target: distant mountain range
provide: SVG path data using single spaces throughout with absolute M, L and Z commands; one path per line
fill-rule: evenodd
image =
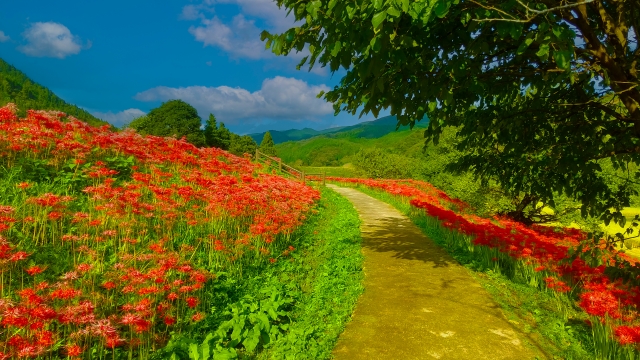
M 0 59 L 0 107 L 10 102 L 14 103 L 18 106 L 19 116 L 25 116 L 27 110 L 56 110 L 64 112 L 97 127 L 108 123 L 95 117 L 85 110 L 66 102 L 57 96 L 51 91 L 45 87 L 36 83 L 15 67 Z
M 396 116 L 387 116 L 372 121 L 368 121 L 350 126 L 336 127 L 323 130 L 315 130 L 310 128 L 298 129 L 293 129 L 284 131 L 270 130 L 270 132 L 275 144 L 278 144 L 290 141 L 298 141 L 320 136 L 335 138 L 340 137 L 363 138 L 379 138 L 387 134 L 394 132 L 396 128 L 397 120 Z M 259 133 L 249 134 L 259 145 L 265 133 L 265 132 Z M 416 123 L 415 127 L 420 128 L 424 128 L 428 126 L 428 118 Z M 400 128 L 399 131 L 408 129 L 408 125 Z

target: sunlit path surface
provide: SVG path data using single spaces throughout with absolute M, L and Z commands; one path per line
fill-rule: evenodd
M 511 325 L 486 291 L 472 278 L 470 274 L 443 250 L 426 237 L 409 219 L 391 206 L 356 190 L 328 185 L 351 201 L 359 213 L 362 220 L 362 227 L 365 279 L 364 283 L 365 291 L 359 300 L 352 319 L 341 336 L 333 352 L 336 359 L 521 359 L 545 358 L 534 341 Z

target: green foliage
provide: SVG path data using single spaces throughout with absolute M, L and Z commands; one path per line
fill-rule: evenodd
M 183 341 L 174 342 L 164 350 L 174 358 L 183 357 L 188 354 L 188 358 L 192 360 L 225 359 L 234 359 L 258 352 L 265 346 L 279 338 L 288 329 L 289 317 L 289 310 L 294 300 L 290 297 L 283 296 L 282 286 L 278 287 L 272 286 L 260 290 L 261 299 L 248 295 L 236 303 L 231 304 L 230 309 L 223 314 L 231 317 L 229 320 L 223 322 L 215 332 L 207 334 L 202 343 Z
M 296 248 L 288 257 L 280 256 L 275 264 L 251 269 L 238 277 L 220 273 L 213 293 L 224 312 L 215 307 L 200 327 L 194 329 L 187 334 L 175 335 L 167 346 L 154 354 L 154 359 L 196 360 L 215 359 L 329 359 L 335 343 L 352 313 L 358 297 L 362 292 L 362 261 L 360 231 L 360 221 L 357 213 L 349 201 L 325 187 L 322 191 L 318 214 L 310 217 L 303 227 L 295 234 L 293 244 Z
M 18 115 L 24 118 L 27 110 L 58 110 L 94 126 L 98 126 L 107 125 L 108 123 L 97 118 L 86 111 L 68 103 L 58 97 L 48 89 L 34 82 L 23 73 L 0 58 L 0 106 L 3 106 L 10 102 L 15 103 L 19 110 Z
M 414 163 L 408 158 L 404 156 L 393 154 L 388 154 L 377 148 L 371 148 L 359 151 L 355 156 L 353 160 L 353 166 L 366 177 L 370 178 L 389 179 L 403 179 L 412 178 Z
M 321 136 L 306 140 L 294 142 L 288 142 L 276 145 L 278 154 L 286 163 L 303 166 L 341 166 L 352 162 L 354 156 L 362 149 L 378 148 L 390 153 L 402 154 L 410 157 L 418 156 L 421 152 L 423 141 L 422 133 L 418 131 L 410 131 L 406 128 L 377 138 L 362 138 L 350 133 L 346 133 L 339 137 Z
M 245 153 L 253 155 L 258 147 L 255 141 L 250 136 L 246 135 L 241 136 L 234 133 L 230 133 L 230 145 L 228 150 L 232 153 L 239 156 L 243 156 Z
M 276 157 L 277 157 L 277 153 L 274 142 L 269 131 L 267 131 L 264 136 L 261 143 L 259 148 L 261 152 L 269 156 Z
M 204 134 L 207 146 L 212 147 L 216 147 L 224 150 L 228 150 L 230 145 L 231 134 L 229 130 L 225 127 L 224 123 L 220 123 L 219 128 L 216 123 L 216 119 L 214 115 L 210 114 L 206 122 L 204 130 Z
M 138 118 L 130 123 L 129 127 L 133 128 L 142 134 L 154 135 L 163 137 L 174 136 L 178 138 L 185 137 L 187 141 L 197 146 L 205 146 L 205 137 L 201 128 L 201 120 L 195 108 L 181 100 L 172 100 L 162 104 L 160 107 L 151 110 L 146 116 Z
M 444 128 L 451 126 L 459 127 L 459 149 L 466 151 L 455 164 L 456 170 L 469 170 L 486 181 L 493 179 L 507 192 L 521 196 L 522 203 L 541 201 L 553 205 L 560 193 L 580 203 L 582 216 L 601 216 L 604 221 L 625 221 L 620 211 L 636 193 L 632 188 L 611 188 L 601 173 L 600 159 L 610 158 L 615 169 L 626 169 L 627 164 L 640 162 L 640 84 L 635 66 L 640 55 L 637 45 L 640 9 L 634 0 L 566 4 L 529 1 L 501 1 L 465 2 L 446 0 L 424 1 L 366 0 L 358 3 L 304 0 L 278 0 L 278 4 L 291 12 L 300 25 L 281 34 L 262 33 L 267 46 L 277 55 L 308 49 L 310 53 L 299 65 L 326 66 L 334 72 L 342 68 L 346 73 L 338 85 L 323 95 L 334 104 L 335 113 L 342 111 L 377 114 L 386 108 L 404 124 L 412 124 L 427 114 L 432 120 L 425 134 L 428 142 L 438 142 Z
M 396 116 L 386 116 L 375 120 L 362 122 L 355 125 L 348 126 L 334 127 L 322 130 L 317 130 L 306 128 L 300 130 L 296 129 L 281 131 L 270 131 L 272 137 L 275 143 L 278 144 L 290 141 L 298 141 L 312 138 L 318 136 L 325 136 L 331 138 L 343 138 L 341 137 L 375 139 L 394 132 L 398 123 Z M 262 140 L 264 133 L 249 134 L 257 142 Z M 429 124 L 427 120 L 416 124 L 416 127 L 425 127 Z

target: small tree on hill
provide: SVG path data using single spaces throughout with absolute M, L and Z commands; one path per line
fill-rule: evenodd
M 181 100 L 171 100 L 152 110 L 144 117 L 134 120 L 129 126 L 135 129 L 142 134 L 152 135 L 165 137 L 172 136 L 176 136 L 177 138 L 186 137 L 187 141 L 197 146 L 203 146 L 206 144 L 204 135 L 201 129 L 201 120 L 198 115 L 197 110 L 187 103 Z
M 205 126 L 204 131 L 205 140 L 207 146 L 212 147 L 216 147 L 225 150 L 229 149 L 231 135 L 228 129 L 227 130 L 223 123 L 221 123 L 219 128 L 217 125 L 216 119 L 214 115 L 210 114 Z
M 276 152 L 275 144 L 269 131 L 265 133 L 259 148 L 261 152 L 269 156 L 276 157 L 277 155 L 277 150 Z
M 210 147 L 219 147 L 216 143 L 216 137 L 218 129 L 216 119 L 214 115 L 210 114 L 205 124 L 205 127 L 203 132 L 204 134 L 206 145 Z
M 224 123 L 220 123 L 220 125 L 218 129 L 216 134 L 216 138 L 219 142 L 220 146 L 221 149 L 225 150 L 229 150 L 231 145 L 231 143 L 232 133 L 225 127 Z

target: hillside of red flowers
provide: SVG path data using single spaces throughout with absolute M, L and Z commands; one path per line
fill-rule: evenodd
M 25 118 L 17 118 L 15 106 L 10 104 L 0 109 L 0 310 L 0 359 L 46 356 L 80 358 L 102 357 L 114 348 L 143 356 L 164 345 L 172 332 L 177 332 L 205 318 L 213 305 L 209 290 L 219 271 L 241 272 L 243 266 L 277 261 L 295 250 L 289 243 L 290 236 L 310 212 L 320 193 L 310 187 L 264 172 L 259 165 L 215 148 L 197 148 L 182 140 L 139 135 L 132 131 L 112 132 L 106 127 L 95 128 L 58 112 L 29 111 Z
M 543 271 L 550 275 L 544 279 L 547 287 L 559 292 L 575 292 L 579 297 L 579 306 L 588 314 L 611 326 L 620 345 L 632 344 L 636 346 L 640 343 L 640 287 L 628 285 L 619 280 L 614 281 L 604 274 L 605 265 L 594 267 L 579 258 L 569 262 L 569 250 L 578 246 L 587 236 L 581 230 L 568 228 L 561 231 L 548 227 L 538 225 L 528 226 L 503 218 L 496 217 L 489 219 L 480 217 L 464 211 L 467 205 L 456 199 L 452 199 L 443 192 L 425 182 L 413 180 L 376 180 L 341 178 L 330 178 L 330 180 L 344 183 L 359 184 L 374 189 L 382 190 L 390 194 L 408 198 L 413 207 L 424 209 L 429 216 L 437 218 L 443 226 L 472 237 L 475 245 L 494 248 L 529 265 L 537 272 Z M 636 266 L 636 260 L 621 253 L 610 253 L 604 260 L 611 266 L 619 266 L 623 263 L 628 266 Z

